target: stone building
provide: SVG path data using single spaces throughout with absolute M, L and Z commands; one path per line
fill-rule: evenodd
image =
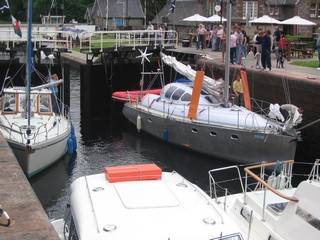
M 240 24 L 249 30 L 253 31 L 257 26 L 251 27 L 250 20 L 265 15 L 269 15 L 279 20 L 284 20 L 292 17 L 298 15 L 313 22 L 317 23 L 317 26 L 305 27 L 299 27 L 298 29 L 300 33 L 311 35 L 320 25 L 320 0 L 250 0 L 252 1 L 244 0 L 234 0 L 235 3 L 232 9 L 232 22 Z M 216 14 L 226 16 L 226 8 L 225 3 L 221 4 L 221 0 L 176 0 L 176 6 L 175 13 L 168 14 L 170 5 L 169 1 L 157 15 L 153 21 L 155 23 L 167 22 L 170 25 L 174 26 L 179 29 L 183 26 L 190 26 L 190 23 L 183 22 L 182 19 L 197 13 L 204 16 L 209 16 Z M 293 34 L 297 32 L 297 27 L 293 26 L 283 26 L 284 31 L 288 33 Z M 215 12 L 215 5 L 221 5 L 221 12 Z
M 90 13 L 90 17 L 96 26 L 98 30 L 102 30 L 109 29 L 107 30 L 122 29 L 142 29 L 144 26 L 144 22 L 145 16 L 141 4 L 140 0 L 95 0 L 92 8 Z
M 249 21 L 255 18 L 260 17 L 264 15 L 268 15 L 277 19 L 281 21 L 292 17 L 296 15 L 316 23 L 318 26 L 304 27 L 298 27 L 299 33 L 304 34 L 311 35 L 320 25 L 320 0 L 255 0 L 251 1 L 243 0 L 236 0 L 232 10 L 232 21 L 244 25 L 250 26 Z M 206 14 L 211 15 L 214 11 L 214 5 L 220 5 L 220 0 L 205 0 L 206 8 L 209 12 Z M 282 26 L 283 30 L 288 33 L 293 34 L 297 33 L 297 26 Z M 222 6 L 222 13 L 225 17 L 226 13 L 225 6 Z

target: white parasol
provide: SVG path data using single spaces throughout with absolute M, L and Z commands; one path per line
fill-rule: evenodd
M 191 16 L 183 19 L 183 21 L 196 22 L 204 22 L 208 21 L 208 18 L 205 17 L 198 14 L 195 14 Z
M 267 15 L 264 15 L 264 16 L 257 18 L 253 20 L 249 21 L 250 23 L 263 24 L 280 24 L 282 23 L 278 20 Z
M 223 17 L 221 19 L 221 16 L 217 15 L 213 15 L 207 18 L 207 22 L 220 22 L 222 19 L 222 22 L 226 22 L 227 20 L 227 19 Z
M 292 25 L 309 26 L 316 25 L 316 23 L 310 21 L 300 17 L 301 16 L 295 16 L 291 18 L 283 21 L 282 20 L 281 24 L 286 25 Z

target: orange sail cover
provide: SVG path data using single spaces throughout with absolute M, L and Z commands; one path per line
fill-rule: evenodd
M 244 102 L 245 106 L 248 110 L 252 110 L 250 94 L 248 83 L 247 73 L 245 69 L 241 69 L 240 72 L 242 82 L 243 94 Z
M 197 117 L 197 112 L 200 96 L 201 91 L 203 83 L 204 75 L 204 71 L 197 71 L 196 73 L 195 80 L 193 88 L 192 96 L 190 105 L 189 107 L 188 118 L 192 119 L 196 119 Z
M 152 180 L 156 180 L 161 179 L 162 173 L 162 171 L 157 165 L 153 164 L 137 164 L 133 165 L 115 166 L 109 167 L 105 167 L 104 171 L 106 179 L 111 183 L 117 182 L 130 181 Z

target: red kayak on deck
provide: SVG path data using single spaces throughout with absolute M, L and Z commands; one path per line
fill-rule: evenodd
M 151 90 L 146 90 L 142 91 L 138 90 L 132 91 L 118 91 L 113 93 L 112 96 L 113 99 L 118 101 L 125 102 L 132 101 L 136 101 L 139 96 L 143 97 L 144 95 L 149 94 L 155 94 L 160 95 L 161 89 L 149 89 Z

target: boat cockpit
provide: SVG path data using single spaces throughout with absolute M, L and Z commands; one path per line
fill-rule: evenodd
M 11 89 L 4 92 L 2 97 L 2 101 L 0 105 L 1 109 L 0 109 L 2 114 L 11 114 L 26 113 L 26 95 L 25 91 L 19 90 Z M 32 114 L 47 115 L 53 115 L 51 97 L 51 91 L 47 90 L 43 90 L 41 91 L 32 91 L 30 95 L 30 109 Z
M 173 101 L 179 103 L 189 103 L 191 100 L 192 92 L 193 90 L 191 85 L 179 83 L 172 83 L 167 85 L 162 89 L 162 90 L 160 94 L 161 98 L 162 99 L 166 101 Z M 218 104 L 221 102 L 213 96 L 202 90 L 200 95 L 200 99 L 199 104 L 209 105 L 214 104 Z

